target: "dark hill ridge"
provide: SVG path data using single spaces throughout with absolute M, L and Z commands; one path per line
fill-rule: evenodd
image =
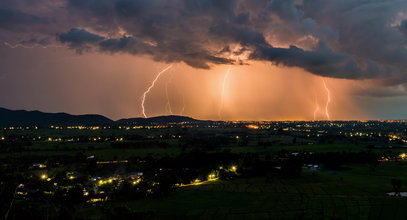
M 65 113 L 46 113 L 38 111 L 14 110 L 9 110 L 4 108 L 0 108 L 0 126 L 46 126 L 57 125 L 61 126 L 78 125 L 88 126 L 93 125 L 105 125 L 114 123 L 115 122 L 103 116 L 99 115 L 92 114 L 86 115 L 72 115 Z
M 115 121 L 103 116 L 94 114 L 78 115 L 72 115 L 65 113 L 46 113 L 38 111 L 15 110 L 11 110 L 3 108 L 0 108 L 0 126 L 49 126 L 53 125 L 64 126 L 73 126 L 112 125 L 144 125 L 162 123 L 196 122 L 200 121 L 189 117 L 170 115 L 172 116 L 161 116 L 149 118 L 135 118 L 123 119 Z

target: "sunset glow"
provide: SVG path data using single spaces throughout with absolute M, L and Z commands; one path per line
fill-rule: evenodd
M 405 69 L 407 54 L 405 47 L 407 32 L 406 2 L 391 1 L 382 4 L 387 10 L 379 14 L 370 12 L 378 5 L 360 2 L 357 11 L 345 11 L 350 3 L 336 0 L 318 3 L 320 10 L 315 10 L 314 0 L 294 1 L 256 1 L 240 0 L 212 2 L 179 0 L 175 2 L 159 0 L 146 1 L 130 0 L 115 0 L 102 3 L 89 0 L 59 0 L 55 1 L 41 0 L 27 7 L 23 4 L 7 0 L 0 7 L 13 16 L 5 17 L 0 26 L 0 53 L 4 59 L 0 60 L 0 100 L 3 107 L 54 112 L 66 111 L 73 114 L 97 113 L 113 119 L 178 114 L 204 119 L 231 120 L 331 120 L 407 118 L 407 95 Z M 375 27 L 370 26 L 369 20 L 378 21 Z M 178 67 L 169 74 L 163 74 L 174 66 Z M 372 45 L 377 45 L 373 53 L 370 49 Z
M 407 182 L 407 34 L 407 0 L 0 0 L 0 160 L 0 215 L 6 219 L 257 219 L 406 219 L 407 191 L 402 184 Z

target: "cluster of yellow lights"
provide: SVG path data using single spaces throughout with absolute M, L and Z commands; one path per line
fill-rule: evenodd
M 401 141 L 404 143 L 407 143 L 407 140 L 403 139 L 403 138 L 396 135 L 388 135 L 390 141 L 396 140 Z
M 189 184 L 176 184 L 177 187 L 181 187 L 194 186 L 200 185 L 210 182 L 215 181 L 219 179 L 217 173 L 215 172 L 213 172 L 209 174 L 206 180 L 202 180 L 198 178 L 193 181 Z M 223 167 L 218 168 L 221 169 L 223 169 Z
M 101 141 L 102 139 L 102 137 L 93 137 L 95 138 L 91 138 L 88 140 L 95 141 Z M 106 138 L 103 140 L 107 141 L 110 139 Z
M 69 172 L 65 175 L 69 178 L 68 179 L 72 180 L 76 178 L 75 173 L 73 172 Z
M 247 127 L 247 128 L 255 130 L 259 129 L 259 126 L 254 124 L 250 124 L 245 126 Z
M 37 130 L 38 128 L 37 126 L 29 127 L 15 127 L 11 126 L 13 127 L 4 127 L 3 130 L 28 130 L 32 129 Z
M 212 173 L 208 175 L 208 181 L 218 180 L 216 179 L 218 179 L 215 173 Z
M 405 160 L 407 159 L 407 155 L 406 153 L 402 153 L 400 154 L 399 154 L 397 158 L 391 158 L 383 156 L 377 161 L 381 162 L 389 162 L 394 161 Z
M 156 125 L 152 126 L 130 126 L 132 127 L 128 126 L 120 126 L 117 128 L 125 130 L 129 130 L 134 129 L 132 130 L 139 129 L 159 129 L 166 128 L 170 128 L 173 126 L 163 125 Z
M 49 176 L 45 174 L 42 174 L 40 177 L 42 180 L 51 181 L 51 178 L 47 177 Z
M 59 138 L 54 138 L 50 137 L 46 139 L 47 141 L 52 142 L 61 142 L 63 141 L 72 142 L 76 140 L 72 138 L 65 139 Z M 103 139 L 104 141 L 108 141 L 110 139 L 108 138 L 104 138 L 104 139 L 101 137 L 95 137 L 87 139 L 90 141 L 101 141 Z M 125 139 L 121 138 L 116 138 L 116 141 L 122 141 Z M 78 141 L 81 139 L 77 138 L 76 141 Z M 38 139 L 41 139 L 41 137 L 38 137 Z M 34 137 L 33 140 L 36 140 Z
M 99 180 L 97 183 L 97 185 L 101 186 L 107 184 L 112 184 L 114 180 L 117 180 L 117 178 L 108 178 L 110 179 L 103 180 Z
M 351 137 L 356 136 L 362 137 L 363 136 L 369 137 L 374 134 L 371 132 L 371 133 L 355 132 L 356 133 L 346 133 L 344 134 Z M 381 136 L 381 134 L 378 135 Z
M 214 171 L 208 175 L 207 180 L 196 179 L 189 184 L 180 184 L 176 185 L 179 187 L 194 186 L 195 186 L 207 183 L 209 182 L 218 180 L 219 178 L 216 171 Z M 233 172 L 236 173 L 237 171 L 237 167 L 238 166 L 234 165 L 227 169 L 229 172 Z M 220 165 L 219 170 L 223 170 L 224 168 L 225 167 L 221 166 Z
M 62 138 L 53 138 L 49 137 L 49 138 L 46 140 L 51 142 L 52 141 L 56 142 L 61 141 L 62 141 Z
M 139 184 L 142 180 L 141 179 L 140 177 L 139 179 L 132 181 L 132 184 L 135 185 Z
M 154 126 L 146 126 L 147 129 L 160 129 L 172 127 L 170 126 L 161 125 L 158 125 Z
M 26 196 L 28 193 L 26 192 L 18 191 L 17 194 L 20 195 Z
M 104 197 L 106 198 L 93 198 L 87 201 L 88 203 L 92 203 L 103 202 L 108 200 L 108 197 Z
M 109 129 L 111 127 L 107 127 L 93 126 L 88 126 L 90 127 L 82 126 L 68 126 L 65 128 L 69 129 L 73 129 L 84 130 L 84 129 L 91 130 Z M 60 127 L 56 126 L 58 127 L 51 126 L 51 128 L 59 129 L 63 129 L 63 127 Z
M 178 187 L 182 187 L 193 186 L 201 185 L 210 181 L 215 181 L 213 180 L 209 180 L 205 181 L 198 179 L 196 179 L 189 184 L 179 184 Z

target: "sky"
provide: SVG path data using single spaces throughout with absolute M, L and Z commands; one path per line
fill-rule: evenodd
M 185 115 L 200 119 L 225 120 L 322 120 L 407 119 L 407 1 L 403 0 L 148 0 L 1 0 L 0 5 L 0 107 L 51 112 L 65 112 L 73 114 L 101 114 L 113 119 L 167 115 Z

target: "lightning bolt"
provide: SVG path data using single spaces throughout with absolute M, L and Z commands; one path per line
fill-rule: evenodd
M 180 112 L 180 115 L 183 115 L 185 110 L 185 97 L 183 93 L 182 95 L 182 100 L 183 104 L 182 108 Z
M 331 96 L 329 88 L 328 88 L 326 83 L 324 79 L 322 79 L 324 86 L 325 89 L 327 93 L 327 100 L 325 106 L 325 114 L 328 120 L 331 120 L 328 107 L 329 107 L 329 105 L 331 101 Z
M 223 108 L 224 104 L 224 100 L 226 85 L 228 77 L 231 71 L 231 65 L 229 65 L 228 69 L 225 74 L 223 78 L 221 94 L 221 102 L 218 113 L 219 118 L 222 119 L 222 115 L 221 115 Z
M 4 46 L 5 45 L 13 49 L 20 47 L 22 48 L 31 49 L 36 47 L 34 46 L 28 46 L 21 44 L 17 44 L 13 45 L 7 42 L 4 42 Z M 44 45 L 43 48 L 46 48 Z
M 173 75 L 172 74 L 170 79 L 166 84 L 165 88 L 167 101 L 166 106 L 167 111 L 172 115 L 173 115 L 172 109 L 170 101 L 168 89 L 168 85 L 172 82 Z
M 146 91 L 143 93 L 142 98 L 141 106 L 142 110 L 142 115 L 143 113 L 144 118 L 147 118 L 147 116 L 145 112 L 145 102 L 147 94 L 148 94 L 155 85 L 156 81 L 160 78 L 161 75 L 171 68 L 172 68 L 173 65 L 172 64 L 170 65 L 158 73 L 153 81 Z
M 320 107 L 318 103 L 318 98 L 315 92 L 314 96 L 315 94 L 315 99 L 316 107 L 313 114 L 313 119 L 315 122 L 317 114 L 320 110 Z

